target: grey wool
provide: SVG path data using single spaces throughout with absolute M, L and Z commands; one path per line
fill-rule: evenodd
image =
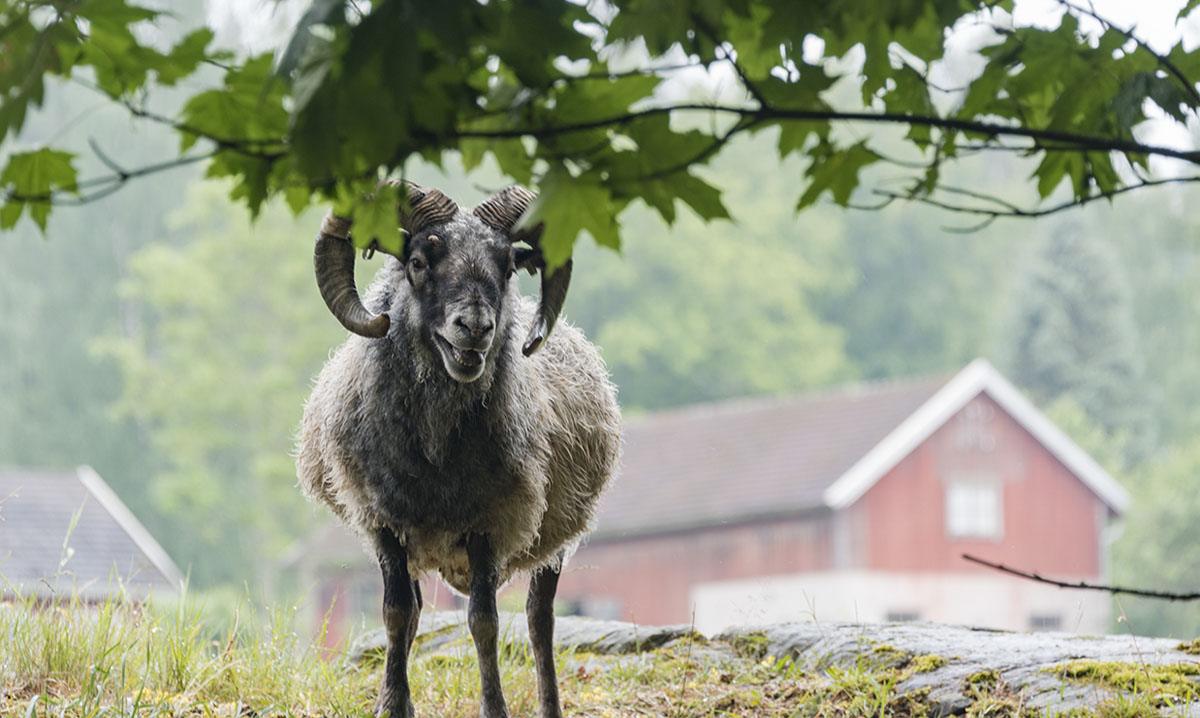
M 550 273 L 541 248 L 542 226 L 526 228 L 520 224 L 536 197 L 526 189 L 510 186 L 467 213 L 440 192 L 405 184 L 406 203 L 398 209 L 398 221 L 408 233 L 402 250 L 391 255 L 361 300 L 353 280 L 354 252 L 349 219 L 326 217 L 314 250 L 317 285 L 330 311 L 352 333 L 321 370 L 302 416 L 297 461 L 300 486 L 361 535 L 378 559 L 383 583 L 383 616 L 389 644 L 376 715 L 404 718 L 415 716 L 406 673 L 422 603 L 419 576 L 434 571 L 469 599 L 468 618 L 479 659 L 483 718 L 508 718 L 498 667 L 496 589 L 517 572 L 530 572 L 527 608 L 542 718 L 561 718 L 553 648 L 553 601 L 563 562 L 589 528 L 600 495 L 616 469 L 620 451 L 620 416 L 615 388 L 598 351 L 578 329 L 558 319 L 570 284 L 571 261 Z M 523 268 L 542 277 L 539 302 L 522 297 L 514 274 Z
M 472 532 L 492 535 L 503 576 L 549 564 L 587 532 L 598 499 L 615 468 L 619 452 L 620 418 L 615 391 L 598 351 L 578 329 L 561 320 L 541 350 L 529 357 L 521 356 L 519 332 L 533 320 L 536 305 L 518 294 L 514 281 L 506 297 L 503 329 L 483 378 L 461 385 L 443 371 L 440 360 L 422 342 L 408 303 L 399 264 L 394 258 L 379 273 L 368 292 L 367 307 L 393 317 L 391 333 L 381 341 L 352 336 L 336 350 L 318 377 L 302 418 L 297 466 L 304 493 L 327 504 L 343 522 L 369 538 L 378 526 L 391 526 L 408 548 L 410 571 L 415 575 L 437 570 L 460 593 L 469 590 L 463 536 Z

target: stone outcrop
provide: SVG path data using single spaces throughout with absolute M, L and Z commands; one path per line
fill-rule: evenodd
M 1115 701 L 1137 705 L 1139 709 L 1200 716 L 1200 644 L 1132 636 L 1082 636 L 1059 633 L 1026 634 L 923 623 L 889 624 L 834 624 L 796 623 L 743 627 L 705 638 L 685 626 L 646 627 L 628 623 L 561 616 L 556 625 L 556 642 L 562 649 L 574 652 L 581 664 L 604 657 L 649 652 L 689 643 L 689 657 L 714 663 L 787 659 L 815 674 L 841 669 L 891 671 L 897 694 L 913 694 L 935 715 L 963 714 L 985 697 L 1037 713 L 1056 713 L 1092 709 Z M 463 612 L 439 612 L 422 615 L 416 656 L 461 649 L 470 640 Z M 365 636 L 352 647 L 350 657 L 355 664 L 381 654 L 385 638 L 380 631 Z M 523 614 L 502 614 L 503 638 L 516 645 L 528 641 Z

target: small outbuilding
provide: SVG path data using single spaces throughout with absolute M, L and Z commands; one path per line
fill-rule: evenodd
M 0 598 L 31 597 L 41 601 L 80 599 L 89 602 L 101 602 L 111 598 L 141 600 L 156 594 L 178 594 L 185 579 L 171 558 L 101 477 L 88 466 L 72 470 L 0 469 Z

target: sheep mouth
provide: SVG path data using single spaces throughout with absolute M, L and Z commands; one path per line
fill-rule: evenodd
M 439 334 L 435 334 L 439 350 L 446 370 L 455 380 L 462 382 L 471 382 L 478 378 L 482 373 L 484 365 L 484 353 L 478 350 L 460 348 Z

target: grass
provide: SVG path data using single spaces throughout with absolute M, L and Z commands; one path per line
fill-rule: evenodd
M 0 716 L 23 718 L 102 718 L 294 716 L 369 716 L 380 679 L 378 661 L 349 667 L 337 652 L 324 654 L 316 641 L 293 630 L 296 616 L 287 611 L 258 616 L 246 609 L 222 620 L 187 600 L 166 608 L 115 603 L 49 605 L 28 602 L 0 603 Z M 884 644 L 867 645 L 854 665 L 810 669 L 789 658 L 770 655 L 766 637 L 753 634 L 727 647 L 688 637 L 650 651 L 618 656 L 562 652 L 557 660 L 565 714 L 593 718 L 657 717 L 852 718 L 936 716 L 927 689 L 904 689 L 908 680 L 947 665 L 948 659 L 933 654 L 913 655 Z M 1123 692 L 1106 698 L 1093 710 L 1072 713 L 1107 718 L 1146 718 L 1195 695 L 1197 670 L 1194 665 L 1140 666 L 1074 661 L 1054 669 L 1063 679 L 1100 684 Z M 441 718 L 475 718 L 478 714 L 478 666 L 469 640 L 462 640 L 413 661 L 409 673 L 419 716 Z M 1035 716 L 992 670 L 963 678 L 963 691 L 970 699 L 967 716 Z M 512 716 L 536 716 L 536 680 L 528 647 L 522 643 L 506 643 L 502 655 L 503 679 Z
M 90 606 L 77 601 L 57 605 L 20 601 L 0 605 L 0 716 L 93 718 L 103 716 L 242 716 L 251 710 L 258 715 L 366 715 L 374 688 L 368 676 L 348 674 L 335 662 L 322 660 L 316 644 L 292 630 L 293 616 L 282 612 L 229 629 L 224 635 L 217 635 L 198 609 L 184 602 L 166 611 L 149 606 L 137 608 L 116 601 Z
M 1053 669 L 1060 677 L 1090 683 L 1125 693 L 1157 707 L 1168 707 L 1200 700 L 1200 664 L 1190 663 L 1166 663 L 1162 664 L 1111 662 L 1082 659 L 1068 662 Z
M 0 605 L 0 716 L 78 718 L 297 716 L 369 716 L 380 677 L 378 662 L 352 668 L 336 656 L 321 655 L 320 643 L 293 630 L 295 616 L 285 611 L 258 618 L 249 613 L 220 628 L 192 603 L 184 601 L 167 610 L 116 603 L 48 605 L 25 601 Z M 752 716 L 756 717 L 926 715 L 920 695 L 903 696 L 895 689 L 901 673 L 866 660 L 854 668 L 808 672 L 789 659 L 769 656 L 758 640 L 745 658 L 730 654 L 716 661 L 706 641 L 686 638 L 654 650 L 618 657 L 563 652 L 557 659 L 565 714 L 598 718 L 633 716 Z M 477 662 L 469 641 L 462 641 L 411 663 L 410 678 L 419 715 L 446 718 L 474 718 L 478 713 Z M 527 646 L 507 643 L 502 653 L 503 682 L 513 716 L 536 715 L 536 678 Z

